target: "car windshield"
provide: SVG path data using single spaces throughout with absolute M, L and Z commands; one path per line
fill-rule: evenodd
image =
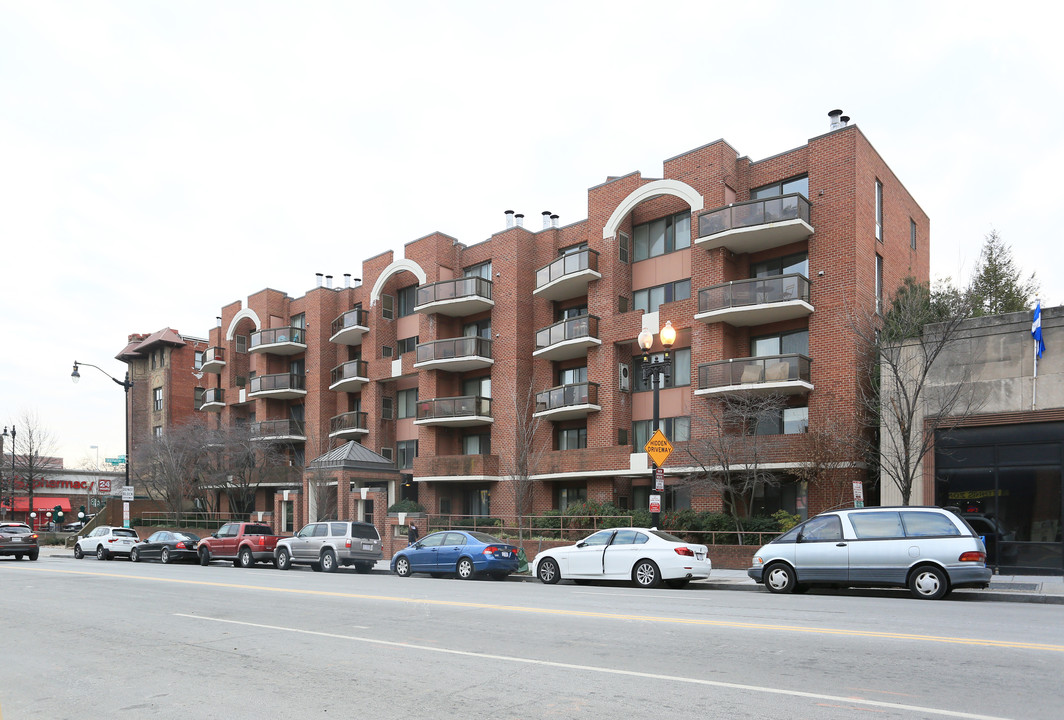
M 136 538 L 138 537 L 135 531 L 131 529 L 121 528 L 115 528 L 113 531 L 113 535 L 121 537 L 129 537 Z
M 191 533 L 181 532 L 175 532 L 174 535 L 177 539 L 193 542 L 198 542 L 200 538 L 196 535 Z
M 650 533 L 655 536 L 665 541 L 670 542 L 683 543 L 684 541 L 678 537 L 663 531 L 657 530 L 651 530 Z
M 360 539 L 371 540 L 380 540 L 379 535 L 375 527 L 371 525 L 360 523 L 352 523 L 352 537 Z
M 273 535 L 272 530 L 269 526 L 261 525 L 249 525 L 245 527 L 244 535 Z
M 500 544 L 502 541 L 492 536 L 485 533 L 473 531 L 468 534 L 475 539 L 486 544 Z
M 27 527 L 23 526 L 5 526 L 0 528 L 0 532 L 1 531 L 8 534 L 29 534 L 31 530 Z

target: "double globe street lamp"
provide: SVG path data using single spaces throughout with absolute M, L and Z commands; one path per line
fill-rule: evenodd
M 672 326 L 671 321 L 667 321 L 664 327 L 660 329 L 659 337 L 664 350 L 664 357 L 659 360 L 650 360 L 649 352 L 654 344 L 654 334 L 649 330 L 645 328 L 639 333 L 637 341 L 643 352 L 642 369 L 642 376 L 644 383 L 651 382 L 653 391 L 653 411 L 652 430 L 657 431 L 659 427 L 659 394 L 661 379 L 668 381 L 671 376 L 672 362 L 670 355 L 670 349 L 676 339 L 676 331 Z M 651 527 L 658 527 L 660 519 L 660 500 L 657 511 L 652 510 Z

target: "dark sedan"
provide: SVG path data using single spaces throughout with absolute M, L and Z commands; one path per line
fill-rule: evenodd
M 137 544 L 131 549 L 130 558 L 134 563 L 143 560 L 158 560 L 165 564 L 178 561 L 198 561 L 196 548 L 200 539 L 197 535 L 182 531 L 159 531 Z
M 21 523 L 1 523 L 0 528 L 0 555 L 13 555 L 18 561 L 27 556 L 30 560 L 37 560 L 39 553 L 38 534 L 32 531 L 28 525 Z
M 485 533 L 470 531 L 447 530 L 431 534 L 395 554 L 391 562 L 391 570 L 401 577 L 406 577 L 415 572 L 426 572 L 434 576 L 453 575 L 461 579 L 469 579 L 478 574 L 484 574 L 495 579 L 503 579 L 519 568 L 518 548 Z

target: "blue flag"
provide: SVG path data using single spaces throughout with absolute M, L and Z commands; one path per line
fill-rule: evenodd
M 1043 339 L 1041 323 L 1041 316 L 1040 299 L 1036 303 L 1032 325 L 1032 335 L 1037 344 L 1037 358 L 1040 359 L 1045 351 L 1045 345 Z

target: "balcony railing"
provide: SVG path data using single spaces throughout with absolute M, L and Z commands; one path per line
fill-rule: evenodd
M 225 388 L 208 388 L 205 389 L 199 409 L 206 411 L 220 411 L 225 405 Z
M 695 244 L 711 249 L 717 247 L 727 247 L 737 252 L 755 252 L 804 239 L 813 232 L 810 222 L 811 202 L 800 194 L 791 194 L 739 203 L 707 212 L 699 216 L 699 238 Z M 715 236 L 722 236 L 718 241 Z
M 331 341 L 339 344 L 356 345 L 361 344 L 363 334 L 368 333 L 369 317 L 369 312 L 360 308 L 356 308 L 345 312 L 331 322 Z
M 599 384 L 590 382 L 561 385 L 536 394 L 535 414 L 555 420 L 569 419 L 579 417 L 584 417 L 591 412 L 599 410 L 598 395 Z
M 297 397 L 306 395 L 305 382 L 305 376 L 291 373 L 256 376 L 250 379 L 249 395 L 266 395 L 283 399 Z
M 252 425 L 253 433 L 253 439 L 262 440 L 272 439 L 305 440 L 305 428 L 302 422 L 290 419 L 261 421 Z
M 494 305 L 492 298 L 492 281 L 478 276 L 469 276 L 422 285 L 417 288 L 415 311 L 423 313 L 439 313 L 458 317 L 485 311 Z
M 331 418 L 330 423 L 330 437 L 363 435 L 368 433 L 368 413 L 359 411 L 352 411 Z
M 342 364 L 331 370 L 330 389 L 343 392 L 353 392 L 359 390 L 364 383 L 368 382 L 368 363 L 363 360 L 353 360 Z
M 562 360 L 586 356 L 589 347 L 602 344 L 599 338 L 599 317 L 590 315 L 584 315 L 560 321 L 538 331 L 536 335 L 536 351 L 532 354 L 536 357 L 544 357 L 551 360 Z
M 475 336 L 464 336 L 460 337 L 444 339 L 418 344 L 416 350 L 415 368 L 439 367 L 457 372 L 461 372 L 490 366 L 494 363 L 492 356 L 492 339 Z
M 457 396 L 459 397 L 439 398 L 418 402 L 415 424 L 444 424 L 454 426 L 463 426 L 487 424 L 492 423 L 491 399 L 479 396 Z
M 700 290 L 698 296 L 699 305 L 697 318 L 707 322 L 728 322 L 737 326 L 747 326 L 781 321 L 806 316 L 813 310 L 809 304 L 810 292 L 810 281 L 800 273 L 783 275 L 736 281 Z
M 798 353 L 774 356 L 742 358 L 720 361 L 698 365 L 698 389 L 695 394 L 706 394 L 744 390 L 768 390 L 790 394 L 806 392 L 812 389 L 810 370 L 811 359 Z
M 306 350 L 306 338 L 304 328 L 290 327 L 273 328 L 252 333 L 250 340 L 250 352 L 265 352 L 286 355 L 296 354 Z
M 586 294 L 589 281 L 602 277 L 599 271 L 599 252 L 589 249 L 584 249 L 579 251 L 565 254 L 537 271 L 535 295 L 552 300 L 562 300 Z
M 200 368 L 201 372 L 219 373 L 225 365 L 225 348 L 221 347 L 210 347 L 204 353 L 203 360 Z

